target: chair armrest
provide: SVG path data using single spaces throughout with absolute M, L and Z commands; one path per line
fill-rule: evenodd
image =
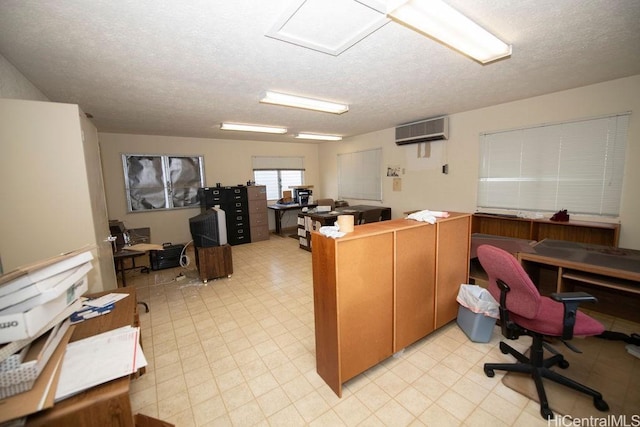
M 561 293 L 552 293 L 550 297 L 556 301 L 563 302 L 575 302 L 579 303 L 586 302 L 597 302 L 597 298 L 585 292 L 563 292 Z
M 585 302 L 597 302 L 597 298 L 585 292 L 564 292 L 562 293 L 553 293 L 549 296 L 554 300 L 563 303 L 564 307 L 563 329 L 562 338 L 564 340 L 570 340 L 573 336 L 573 331 L 577 315 L 577 310 L 580 303 Z

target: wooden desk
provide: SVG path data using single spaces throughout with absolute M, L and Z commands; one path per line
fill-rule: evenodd
M 134 420 L 129 395 L 129 388 L 130 378 L 126 376 L 94 387 L 55 404 L 52 408 L 39 412 L 28 417 L 27 426 L 59 426 L 63 427 L 72 426 L 76 427 L 83 426 L 134 426 Z M 76 326 L 70 341 L 75 341 L 110 330 L 129 325 L 138 326 L 135 289 L 131 288 L 125 289 L 121 288 L 113 291 L 99 293 L 91 296 L 99 296 L 112 292 L 129 293 L 128 297 L 117 302 L 115 308 L 111 313 L 84 321 Z
M 301 205 L 299 204 L 276 204 L 267 206 L 267 207 L 274 212 L 275 226 L 275 233 L 282 236 L 282 219 L 286 211 L 293 210 L 297 210 L 301 209 L 305 207 L 310 208 L 316 207 L 318 205 L 314 204 Z
M 122 286 L 126 287 L 126 270 L 143 269 L 149 269 L 145 266 L 140 266 L 136 267 L 135 262 L 135 258 L 142 256 L 147 253 L 143 251 L 130 250 L 126 249 L 121 249 L 113 254 L 115 265 L 116 273 L 121 272 Z M 130 259 L 132 263 L 132 267 L 125 267 L 124 260 Z
M 533 253 L 520 252 L 517 256 L 525 269 L 540 287 L 542 291 L 553 292 L 559 292 L 575 290 L 584 290 L 599 298 L 599 303 L 585 307 L 640 322 L 640 251 L 636 250 L 558 240 L 545 239 L 533 246 Z

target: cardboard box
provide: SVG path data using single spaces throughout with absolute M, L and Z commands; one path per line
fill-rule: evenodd
M 10 313 L 24 312 L 48 302 L 60 296 L 81 279 L 93 268 L 91 262 L 85 262 L 84 264 L 70 269 L 52 277 L 57 283 L 52 287 L 46 290 L 38 289 L 35 296 L 21 301 L 16 301 L 7 307 L 0 304 L 0 316 Z M 12 296 L 21 292 L 15 292 L 4 297 L 0 297 L 0 302 L 7 300 Z M 29 287 L 38 287 L 36 284 Z
M 0 309 L 2 309 L 36 296 L 48 291 L 57 286 L 64 278 L 69 270 L 76 268 L 86 263 L 90 263 L 93 257 L 89 249 L 82 249 L 41 261 L 19 268 L 0 276 Z
M 16 394 L 30 390 L 47 363 L 53 353 L 62 340 L 70 326 L 70 322 L 67 318 L 66 320 L 52 328 L 21 351 L 0 363 L 0 400 Z M 16 359 L 20 359 L 16 366 L 14 362 Z
M 30 390 L 8 398 L 0 400 L 0 407 L 3 409 L 0 412 L 0 423 L 22 417 L 53 406 L 58 382 L 61 370 L 62 362 L 68 342 L 73 331 L 73 326 L 67 330 L 60 343 L 54 351 L 44 369 L 37 378 L 34 385 Z
M 4 310 L 0 312 L 0 344 L 39 336 L 41 334 L 46 331 L 45 327 L 62 313 L 67 313 L 68 317 L 82 306 L 79 298 L 82 294 L 88 291 L 88 281 L 86 275 L 59 296 L 53 300 L 24 312 L 10 313 L 5 313 L 10 310 Z

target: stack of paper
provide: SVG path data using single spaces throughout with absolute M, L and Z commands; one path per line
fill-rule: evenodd
M 87 274 L 92 268 L 91 262 L 92 258 L 90 250 L 79 250 L 17 269 L 0 277 L 0 324 L 4 327 L 0 328 L 0 344 L 24 340 L 35 339 L 52 327 L 51 323 L 64 313 L 67 317 L 79 308 L 78 298 L 88 290 Z
M 70 343 L 67 347 L 63 362 L 62 369 L 55 397 L 56 401 L 64 399 L 84 390 L 111 380 L 132 374 L 147 364 L 139 342 L 139 327 L 126 326 Z

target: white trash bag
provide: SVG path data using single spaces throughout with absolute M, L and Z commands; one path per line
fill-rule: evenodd
M 492 318 L 499 319 L 499 305 L 487 289 L 481 287 L 476 285 L 462 284 L 456 299 L 458 303 L 475 313 L 480 313 Z

